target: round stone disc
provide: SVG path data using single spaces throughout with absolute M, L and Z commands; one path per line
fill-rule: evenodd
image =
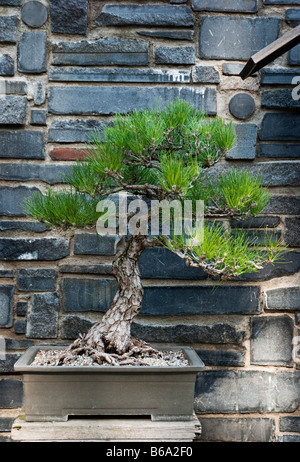
M 243 120 L 248 118 L 253 115 L 253 114 L 255 110 L 255 102 L 253 98 L 250 94 L 246 93 L 239 93 L 231 98 L 229 105 L 229 109 L 232 115 L 237 118 Z
M 48 12 L 46 7 L 41 3 L 37 1 L 28 1 L 23 7 L 21 13 L 21 17 L 23 22 L 30 27 L 34 28 L 38 28 L 45 24 L 47 20 L 48 16 Z

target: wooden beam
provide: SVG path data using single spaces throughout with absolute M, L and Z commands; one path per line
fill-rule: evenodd
M 290 31 L 286 33 L 281 37 L 264 48 L 252 56 L 248 61 L 240 73 L 240 77 L 244 80 L 251 75 L 256 72 L 269 63 L 273 61 L 278 57 L 300 43 L 300 25 Z

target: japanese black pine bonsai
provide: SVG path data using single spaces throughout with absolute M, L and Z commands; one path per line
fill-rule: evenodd
M 271 240 L 259 246 L 245 237 L 242 232 L 238 235 L 231 233 L 229 225 L 232 219 L 248 219 L 260 213 L 270 197 L 263 185 L 261 178 L 251 176 L 246 170 L 227 169 L 222 175 L 214 175 L 214 165 L 222 160 L 234 142 L 234 131 L 231 123 L 226 124 L 219 118 L 209 118 L 186 102 L 178 100 L 162 109 L 135 111 L 126 115 L 118 114 L 102 134 L 94 133 L 87 147 L 87 157 L 75 165 L 65 179 L 70 188 L 62 191 L 49 190 L 45 195 L 35 194 L 26 204 L 27 214 L 45 224 L 65 229 L 87 228 L 95 225 L 98 219 L 106 216 L 108 226 L 115 221 L 104 206 L 109 203 L 103 201 L 125 192 L 145 201 L 149 205 L 156 203 L 189 204 L 192 211 L 190 227 L 174 232 L 178 223 L 175 212 L 170 214 L 170 231 L 158 236 L 151 235 L 150 221 L 153 216 L 148 208 L 143 216 L 129 208 L 126 218 L 134 220 L 136 232 L 122 237 L 123 242 L 113 264 L 113 271 L 118 283 L 118 290 L 108 310 L 99 322 L 95 323 L 85 335 L 80 335 L 61 356 L 61 362 L 66 362 L 75 355 L 83 354 L 90 355 L 100 364 L 105 363 L 115 364 L 117 356 L 122 356 L 126 365 L 146 350 L 151 351 L 151 347 L 142 341 L 131 337 L 131 322 L 140 311 L 143 295 L 143 290 L 138 263 L 141 254 L 145 248 L 157 245 L 163 245 L 183 259 L 188 266 L 202 268 L 218 282 L 237 277 L 245 273 L 260 270 L 265 264 L 276 261 L 282 251 L 282 246 Z M 194 226 L 195 222 L 199 223 L 196 207 L 199 203 L 204 204 L 205 227 Z M 147 230 L 141 220 L 146 217 L 149 226 Z M 118 220 L 124 219 L 119 210 Z M 164 224 L 161 219 L 160 227 Z

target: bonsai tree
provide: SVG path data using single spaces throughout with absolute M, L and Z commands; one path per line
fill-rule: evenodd
M 95 323 L 85 335 L 80 335 L 60 357 L 61 363 L 69 361 L 74 355 L 87 354 L 99 363 L 116 364 L 116 359 L 122 357 L 124 365 L 132 362 L 146 351 L 151 352 L 155 350 L 143 341 L 131 337 L 131 322 L 141 309 L 143 293 L 138 261 L 145 248 L 159 245 L 164 246 L 184 260 L 188 266 L 202 268 L 218 282 L 237 277 L 245 273 L 259 270 L 266 264 L 278 259 L 282 251 L 281 245 L 270 239 L 260 246 L 246 238 L 242 231 L 238 236 L 230 231 L 229 222 L 234 219 L 247 219 L 261 213 L 269 198 L 269 194 L 262 185 L 262 178 L 250 175 L 247 171 L 231 169 L 220 175 L 216 175 L 213 166 L 222 160 L 234 142 L 234 131 L 231 123 L 226 124 L 219 118 L 209 118 L 188 103 L 179 99 L 163 108 L 135 111 L 126 115 L 116 114 L 113 124 L 108 125 L 102 134 L 94 132 L 86 148 L 86 158 L 77 162 L 64 180 L 69 186 L 69 190 L 55 191 L 51 188 L 45 195 L 35 194 L 26 203 L 26 210 L 28 215 L 50 226 L 65 229 L 88 228 L 105 219 L 109 232 L 111 223 L 115 223 L 108 200 L 125 193 L 151 204 L 189 204 L 191 212 L 189 226 L 181 230 L 175 212 L 170 214 L 170 231 L 153 236 L 142 223 L 145 218 L 148 224 L 156 217 L 146 209 L 141 216 L 141 205 L 138 215 L 129 206 L 125 218 L 135 220 L 135 233 L 124 235 L 112 267 L 119 287 L 110 307 L 99 322 Z M 203 204 L 204 226 L 197 213 L 196 204 Z M 119 206 L 116 217 L 124 228 L 124 214 Z M 161 218 L 159 226 L 165 225 Z M 228 219 L 224 226 L 223 219 Z

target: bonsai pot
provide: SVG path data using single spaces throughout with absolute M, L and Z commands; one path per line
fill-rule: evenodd
M 39 350 L 55 349 L 53 346 L 36 346 L 28 349 L 15 364 L 15 371 L 23 374 L 25 397 L 25 415 L 27 421 L 67 421 L 69 416 L 151 416 L 151 420 L 192 420 L 193 416 L 194 392 L 196 376 L 198 372 L 204 369 L 204 364 L 193 349 L 188 347 L 167 347 L 158 349 L 172 351 L 182 350 L 189 364 L 185 366 L 170 366 L 166 367 L 152 366 L 31 366 L 32 361 Z M 54 346 L 56 350 L 66 348 Z

